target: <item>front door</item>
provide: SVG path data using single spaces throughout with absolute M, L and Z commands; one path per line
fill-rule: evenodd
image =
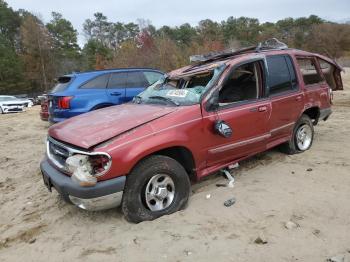
M 271 110 L 271 106 L 269 100 L 263 97 L 263 87 L 262 80 L 263 70 L 263 65 L 262 61 L 255 61 L 241 64 L 233 69 L 223 84 L 219 92 L 219 106 L 218 110 L 209 112 L 203 111 L 204 130 L 207 134 L 207 138 L 203 141 L 207 146 L 207 167 L 231 162 L 237 160 L 265 149 L 266 143 L 266 139 L 270 136 L 267 126 Z M 217 121 L 224 121 L 232 130 L 232 135 L 229 137 L 223 137 L 215 131 L 214 126 Z

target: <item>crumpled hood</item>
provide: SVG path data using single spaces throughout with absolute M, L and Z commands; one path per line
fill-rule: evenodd
M 110 107 L 94 111 L 68 119 L 63 122 L 53 125 L 49 130 L 49 136 L 70 144 L 87 149 L 98 144 L 117 136 L 122 133 L 168 114 L 176 110 L 176 107 L 157 106 L 153 105 L 124 104 Z

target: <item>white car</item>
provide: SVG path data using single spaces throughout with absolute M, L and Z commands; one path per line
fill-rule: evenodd
M 19 99 L 13 96 L 0 96 L 0 114 L 8 113 L 13 112 L 21 112 L 25 110 L 25 107 L 34 105 L 33 104 L 32 101 L 25 99 Z

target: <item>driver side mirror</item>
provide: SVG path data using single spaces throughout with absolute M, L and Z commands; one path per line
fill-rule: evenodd
M 233 132 L 231 128 L 225 121 L 221 120 L 217 120 L 215 123 L 214 128 L 216 133 L 226 138 L 227 138 L 231 137 Z

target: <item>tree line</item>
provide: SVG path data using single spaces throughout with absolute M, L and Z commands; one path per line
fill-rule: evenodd
M 350 49 L 350 24 L 339 24 L 330 22 L 312 14 L 308 17 L 282 19 L 274 23 L 269 22 L 261 23 L 256 18 L 242 17 L 230 17 L 220 23 L 209 19 L 202 20 L 195 27 L 187 23 L 173 27 L 165 25 L 156 29 L 149 20 L 139 19 L 135 22 L 125 23 L 109 21 L 107 17 L 101 13 L 95 13 L 93 19 L 86 19 L 83 25 L 83 33 L 87 41 L 82 48 L 78 44 L 78 33 L 70 21 L 64 18 L 60 13 L 52 12 L 50 21 L 46 25 L 39 16 L 22 9 L 14 11 L 4 0 L 0 0 L 0 94 L 10 94 L 46 92 L 51 88 L 58 76 L 69 73 L 74 72 L 115 67 L 151 67 L 167 71 L 189 64 L 189 55 L 253 45 L 266 39 L 274 37 L 284 42 L 291 47 L 322 53 L 335 59 L 349 55 Z

